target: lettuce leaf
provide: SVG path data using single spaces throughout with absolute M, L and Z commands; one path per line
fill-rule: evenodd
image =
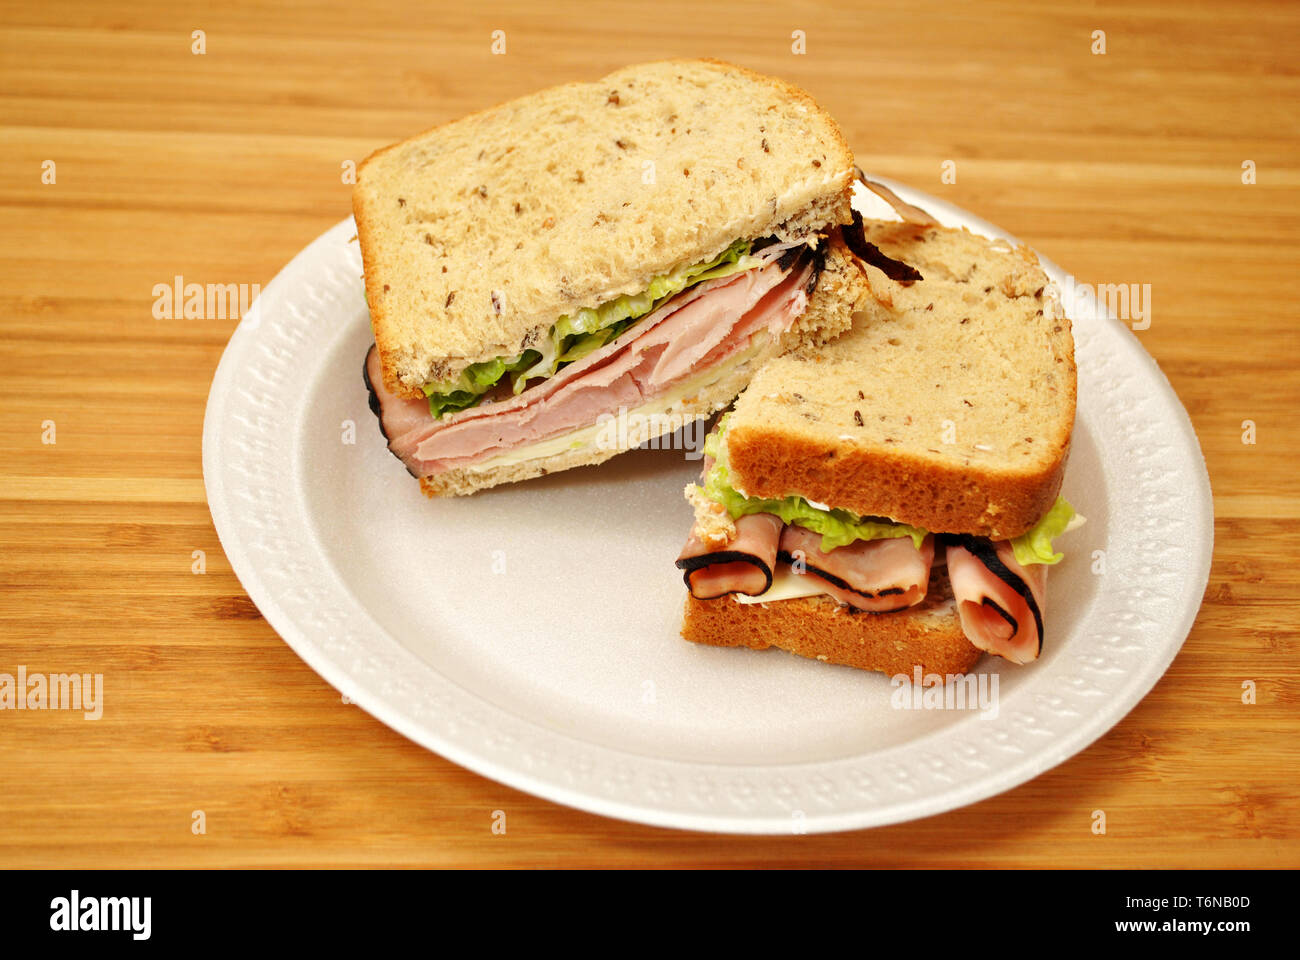
M 531 366 L 539 355 L 536 350 L 526 350 L 514 357 L 496 359 L 470 365 L 463 370 L 459 376 L 435 385 L 426 385 L 423 389 L 429 401 L 430 411 L 435 420 L 445 413 L 455 412 L 477 405 L 485 394 L 506 374 Z
M 1064 553 L 1054 552 L 1052 539 L 1064 533 L 1076 514 L 1074 508 L 1062 497 L 1058 497 L 1052 508 L 1029 531 L 1011 541 L 1016 560 L 1023 566 L 1037 563 L 1048 564 L 1056 564 L 1063 559 Z
M 889 539 L 910 536 L 918 550 L 927 534 L 925 530 L 905 524 L 860 517 L 846 510 L 835 508 L 828 510 L 815 507 L 802 497 L 790 496 L 779 500 L 746 497 L 731 486 L 725 446 L 722 442 L 729 414 L 720 419 L 717 429 L 706 438 L 704 453 L 714 459 L 714 464 L 706 476 L 702 491 L 709 498 L 723 505 L 733 519 L 756 513 L 768 513 L 778 516 L 785 524 L 797 524 L 822 535 L 821 550 L 826 552 L 859 540 Z
M 744 271 L 756 265 L 758 261 L 749 255 L 751 241 L 737 240 L 717 257 L 709 261 L 679 268 L 668 274 L 654 277 L 645 291 L 635 295 L 623 295 L 596 308 L 588 308 L 558 320 L 542 343 L 512 358 L 500 358 L 471 365 L 457 377 L 423 386 L 434 418 L 473 406 L 507 374 L 511 375 L 514 393 L 522 392 L 529 380 L 553 376 L 562 365 L 578 360 L 615 339 L 635 323 L 671 297 L 698 283 Z

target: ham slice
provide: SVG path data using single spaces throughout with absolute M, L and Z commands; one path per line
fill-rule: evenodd
M 620 338 L 561 368 L 555 375 L 530 387 L 519 395 L 508 395 L 496 403 L 484 403 L 438 420 L 428 419 L 417 442 L 435 430 L 480 417 L 497 416 L 529 405 L 549 396 L 566 384 L 609 361 L 629 342 Z M 672 298 L 638 322 L 633 336 L 643 335 L 676 312 L 704 296 L 738 281 L 748 274 L 734 274 L 697 285 Z
M 684 579 L 692 595 L 699 599 L 708 599 L 734 593 L 756 596 L 764 592 L 771 586 L 783 524 L 779 517 L 768 514 L 751 514 L 735 520 L 736 536 L 720 547 L 707 545 L 694 527 L 676 564 L 684 573 Z
M 933 536 L 927 535 L 918 550 L 910 536 L 906 537 L 854 542 L 825 552 L 821 550 L 821 534 L 797 525 L 784 527 L 781 537 L 779 557 L 795 569 L 823 581 L 825 591 L 840 602 L 868 612 L 881 613 L 903 609 L 921 602 L 926 596 L 934 554 Z
M 507 411 L 461 420 L 434 430 L 415 448 L 416 473 L 427 475 L 593 424 L 601 414 L 638 407 L 694 371 L 694 364 L 669 362 L 662 367 L 663 353 L 683 343 L 695 345 L 691 360 L 705 359 L 728 337 L 740 347 L 747 345 L 747 322 L 747 314 L 777 312 L 798 315 L 785 308 L 788 296 L 767 297 L 780 286 L 784 273 L 774 265 L 740 274 L 736 282 L 724 285 L 638 331 L 628 343 L 619 345 L 597 364 L 590 365 L 541 396 Z M 801 311 L 806 299 L 798 289 L 794 290 Z M 726 358 L 711 356 L 708 366 Z M 708 352 L 697 357 L 699 348 Z
M 964 633 L 976 647 L 1019 664 L 1030 662 L 1041 654 L 1045 601 L 1046 564 L 1023 566 L 1016 561 L 1010 541 L 993 542 L 988 539 L 962 535 L 945 536 L 947 567 Z
M 519 395 L 511 395 L 508 379 L 498 389 L 499 397 L 486 399 L 477 406 L 434 420 L 425 401 L 398 398 L 385 388 L 376 364 L 373 377 L 367 362 L 367 383 L 371 396 L 371 407 L 381 419 L 381 430 L 389 441 L 389 448 L 414 474 L 413 455 L 416 446 L 435 431 L 482 417 L 497 416 L 524 408 L 549 396 L 570 381 L 608 361 L 626 343 L 615 341 L 560 369 L 554 376 L 534 385 Z M 737 279 L 737 274 L 696 285 L 667 302 L 640 322 L 637 332 L 644 332 L 651 324 L 661 322 L 674 312 L 708 293 Z M 424 416 L 416 416 L 417 404 L 424 404 Z
M 367 358 L 367 380 L 390 448 L 415 476 L 428 476 L 594 424 L 602 414 L 641 406 L 702 370 L 721 364 L 747 348 L 763 330 L 778 336 L 804 311 L 816 265 L 791 254 L 801 264 L 792 268 L 779 257 L 742 273 L 700 284 L 665 303 L 624 336 L 560 370 L 555 376 L 499 403 L 490 402 L 435 421 L 422 401 L 397 398 L 384 389 L 376 358 Z M 425 406 L 422 418 L 415 405 Z

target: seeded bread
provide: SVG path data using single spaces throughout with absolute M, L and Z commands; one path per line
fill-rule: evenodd
M 964 637 L 944 570 L 935 568 L 926 600 L 909 610 L 880 614 L 853 612 L 826 596 L 782 600 L 765 604 L 742 604 L 727 596 L 702 601 L 688 594 L 681 636 L 695 643 L 725 647 L 748 647 L 759 651 L 774 646 L 807 658 L 895 675 L 912 675 L 915 666 L 920 666 L 923 673 L 961 674 L 970 670 L 983 654 Z
M 353 204 L 365 272 L 366 291 L 386 385 L 396 396 L 419 398 L 421 385 L 453 376 L 469 363 L 515 354 L 541 339 L 560 316 L 644 290 L 654 276 L 715 257 L 736 240 L 773 235 L 793 240 L 849 219 L 853 158 L 836 124 L 807 94 L 783 81 L 717 61 L 676 60 L 629 67 L 595 81 L 548 89 L 447 124 L 374 153 L 358 168 Z
M 867 221 L 866 238 L 888 256 L 916 268 L 924 279 L 908 285 L 889 279 L 876 267 L 864 267 L 873 300 L 848 333 L 827 347 L 773 360 L 756 376 L 736 404 L 726 439 L 733 484 L 749 496 L 776 498 L 794 494 L 861 515 L 886 517 L 937 532 L 969 533 L 999 539 L 1021 535 L 1049 509 L 1060 488 L 1075 415 L 1076 376 L 1071 325 L 1047 288 L 1049 282 L 1033 253 L 959 230 L 897 222 Z
M 777 342 L 768 346 L 753 358 L 706 388 L 663 411 L 670 416 L 682 416 L 687 422 L 707 417 L 731 403 L 759 368 L 774 356 L 791 349 L 812 348 L 849 330 L 855 312 L 869 308 L 872 302 L 868 284 L 839 240 L 834 238 L 828 246 L 824 269 L 804 312 Z M 636 421 L 632 423 L 647 428 L 640 434 L 629 428 L 624 446 L 604 446 L 589 441 L 557 454 L 498 465 L 472 465 L 421 479 L 421 487 L 427 496 L 467 495 L 492 486 L 524 480 L 575 467 L 598 464 L 645 441 L 675 430 L 674 421 L 665 418 L 655 421 Z M 527 456 L 527 447 L 514 452 Z

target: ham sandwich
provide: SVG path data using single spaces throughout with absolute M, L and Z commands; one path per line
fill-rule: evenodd
M 713 60 L 671 60 L 628 67 L 601 78 L 542 90 L 465 117 L 375 152 L 358 167 L 353 203 L 374 343 L 363 362 L 365 384 L 387 446 L 429 496 L 463 495 L 608 459 L 725 408 L 767 359 L 838 336 L 869 293 L 838 230 L 852 219 L 853 156 L 836 124 L 808 94 L 779 79 Z M 611 441 L 598 424 L 626 413 L 638 425 Z

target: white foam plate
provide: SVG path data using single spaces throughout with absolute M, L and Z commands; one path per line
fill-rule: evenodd
M 525 791 L 603 815 L 677 828 L 750 833 L 818 832 L 882 825 L 945 811 L 1015 787 L 1065 760 L 1105 733 L 1153 687 L 1178 651 L 1194 619 L 1209 574 L 1213 509 L 1204 462 L 1189 420 L 1164 376 L 1130 330 L 1085 297 L 1074 303 L 1080 409 L 1063 492 L 1089 521 L 1059 542 L 1067 558 L 1050 572 L 1045 653 L 1025 668 L 986 657 L 976 669 L 998 677 L 997 710 L 898 710 L 889 677 L 770 652 L 699 647 L 678 638 L 685 589 L 674 563 L 692 520 L 681 490 L 699 471 L 679 450 L 635 451 L 612 461 L 458 499 L 429 501 L 388 451 L 369 410 L 360 367 L 371 338 L 360 278 L 362 267 L 350 218 L 318 237 L 276 276 L 235 332 L 216 372 L 206 411 L 203 456 L 208 501 L 220 540 L 242 584 L 271 625 L 310 666 L 355 703 L 400 733 L 465 767 Z M 1010 235 L 947 203 L 896 183 L 896 193 L 950 224 L 996 238 Z M 889 215 L 873 196 L 859 192 L 867 215 Z M 1064 286 L 1065 272 L 1043 260 L 1051 279 Z

